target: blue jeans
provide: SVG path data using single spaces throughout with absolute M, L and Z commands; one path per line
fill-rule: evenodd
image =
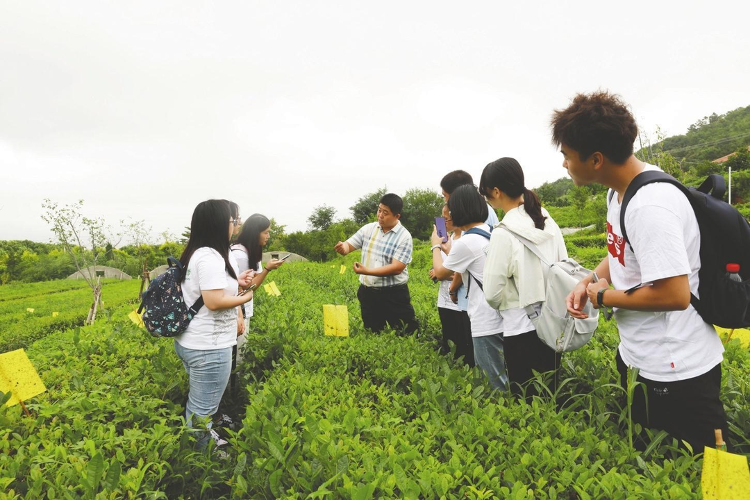
M 476 365 L 480 367 L 488 376 L 492 386 L 502 391 L 506 391 L 508 384 L 508 376 L 506 371 L 504 353 L 502 333 L 477 337 L 472 337 Z
M 192 427 L 194 417 L 204 419 L 208 418 L 217 412 L 220 401 L 229 381 L 231 367 L 232 347 L 213 350 L 196 350 L 183 347 L 175 341 L 175 350 L 178 356 L 182 361 L 189 378 L 189 391 L 185 415 L 187 426 Z M 208 434 L 204 433 L 198 436 L 198 447 L 204 447 L 208 439 Z M 210 419 L 206 426 L 211 427 Z

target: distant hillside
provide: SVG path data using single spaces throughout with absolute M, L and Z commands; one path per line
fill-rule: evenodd
M 732 153 L 741 147 L 750 145 L 750 105 L 721 115 L 715 113 L 699 120 L 690 126 L 686 134 L 666 138 L 662 142 L 651 145 L 651 150 L 661 150 L 666 153 L 670 153 L 678 161 L 683 160 L 686 166 L 716 159 Z M 647 157 L 652 156 L 647 152 L 640 149 L 637 153 L 639 157 Z
M 696 179 L 702 180 L 709 173 L 719 173 L 723 168 L 707 164 L 713 160 L 726 156 L 744 147 L 750 146 L 750 105 L 719 115 L 714 113 L 697 121 L 690 126 L 686 134 L 670 137 L 637 151 L 636 155 L 640 158 L 659 165 L 666 170 L 680 177 L 682 181 L 692 185 Z M 545 183 L 535 189 L 545 205 L 558 206 L 569 206 L 568 193 L 574 186 L 569 177 L 565 176 L 555 181 Z M 670 165 L 662 163 L 671 158 L 672 162 L 680 165 L 675 172 L 670 169 Z M 592 194 L 596 195 L 606 189 L 592 184 Z M 744 187 L 738 183 L 737 188 Z M 715 168 L 718 171 L 708 171 Z M 735 166 L 735 171 L 740 169 Z

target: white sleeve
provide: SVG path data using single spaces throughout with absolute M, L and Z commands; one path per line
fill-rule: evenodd
M 224 259 L 214 250 L 199 257 L 196 268 L 198 273 L 198 282 L 200 290 L 209 290 L 224 289 L 227 285 L 227 276 Z
M 683 222 L 678 215 L 666 207 L 655 205 L 646 205 L 626 212 L 626 225 L 629 241 L 639 265 L 641 272 L 641 282 L 648 282 L 683 275 L 689 275 L 691 270 L 683 233 Z
M 248 269 L 249 269 L 249 261 L 247 253 L 242 250 L 238 249 L 233 249 L 232 252 L 237 262 L 239 271 L 241 273 Z
M 449 254 L 443 262 L 444 267 L 454 272 L 465 273 L 468 267 L 474 260 L 472 253 L 465 243 L 460 239 L 454 241 Z

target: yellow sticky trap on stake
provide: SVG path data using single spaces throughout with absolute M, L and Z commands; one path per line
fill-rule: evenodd
M 281 294 L 281 293 L 274 281 L 273 281 L 269 284 L 272 291 L 275 296 L 280 296 Z
M 340 274 L 344 274 L 346 270 L 346 266 L 342 264 L 340 267 L 339 275 Z
M 36 310 L 33 308 L 27 308 L 26 311 L 30 313 L 32 313 Z
M 269 295 L 273 295 L 273 292 L 270 286 L 270 284 L 265 284 L 264 287 L 264 289 L 268 296 Z
M 128 316 L 134 324 L 135 324 L 140 327 L 145 327 L 145 325 L 141 316 L 135 311 L 131 311 L 128 315 Z
M 349 336 L 348 315 L 348 310 L 346 305 L 323 305 L 324 325 L 324 333 L 328 336 L 336 336 L 347 337 Z
M 747 460 L 745 456 L 706 447 L 704 448 L 703 465 L 701 479 L 701 487 L 704 499 L 728 499 L 741 498 L 750 491 L 750 473 Z
M 13 396 L 6 404 L 8 406 L 14 406 L 47 390 L 23 349 L 17 350 L 0 354 L 0 391 L 5 393 L 12 392 Z
M 59 314 L 59 312 L 55 311 L 56 312 L 52 312 L 52 317 L 57 317 Z

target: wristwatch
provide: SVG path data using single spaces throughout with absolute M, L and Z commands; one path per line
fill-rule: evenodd
M 606 288 L 601 288 L 597 293 L 597 301 L 598 305 L 600 308 L 605 307 L 603 303 L 603 296 L 605 291 L 609 289 Z

